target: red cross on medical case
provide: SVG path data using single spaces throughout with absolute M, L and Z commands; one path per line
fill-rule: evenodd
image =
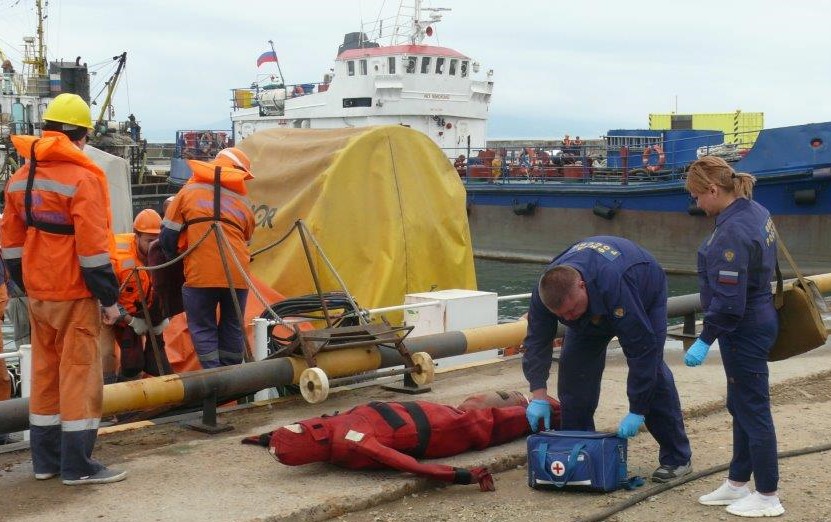
M 531 435 L 527 439 L 528 465 L 528 485 L 535 489 L 578 489 L 590 491 L 613 491 L 623 487 L 631 488 L 630 482 L 627 478 L 627 440 L 619 437 L 613 433 L 581 431 L 555 431 L 551 430 Z

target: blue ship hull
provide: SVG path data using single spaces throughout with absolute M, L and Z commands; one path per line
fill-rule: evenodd
M 620 172 L 607 171 L 578 179 L 547 179 L 539 181 L 503 179 L 494 184 L 470 179 L 466 181 L 469 219 L 475 254 L 484 257 L 545 262 L 572 243 L 586 236 L 608 234 L 628 237 L 652 251 L 669 272 L 694 273 L 698 246 L 712 230 L 714 219 L 702 215 L 684 188 L 683 165 L 667 166 L 662 180 L 620 183 Z M 742 160 L 733 165 L 738 172 L 750 172 L 758 178 L 753 197 L 770 210 L 782 237 L 802 269 L 809 273 L 824 273 L 831 268 L 831 162 L 831 122 L 763 130 L 754 146 Z

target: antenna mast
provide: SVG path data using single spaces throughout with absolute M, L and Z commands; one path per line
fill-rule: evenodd
M 280 76 L 280 80 L 284 87 L 285 87 L 285 82 L 281 69 L 278 57 L 276 63 L 278 70 L 278 72 Z M 275 57 L 277 57 L 276 50 L 275 52 L 274 44 L 272 40 L 268 40 L 268 42 Z

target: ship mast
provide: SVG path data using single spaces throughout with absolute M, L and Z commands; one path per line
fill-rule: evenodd
M 285 82 L 281 69 L 280 64 L 278 59 L 276 63 L 279 75 L 280 75 L 280 81 L 283 86 L 285 86 Z M 268 42 L 271 48 L 272 52 L 275 57 L 277 56 L 273 41 L 269 39 Z
M 46 50 L 46 46 L 44 38 L 44 7 L 41 0 L 36 0 L 36 10 L 38 22 L 37 29 L 37 44 L 34 56 L 29 55 L 25 55 L 23 61 L 24 64 L 33 66 L 33 76 L 43 77 L 47 76 Z
M 414 0 L 414 11 L 409 36 L 410 44 L 415 45 L 420 45 L 426 36 L 430 36 L 434 33 L 431 25 L 440 22 L 443 15 L 438 13 L 441 11 L 450 11 L 450 8 L 421 8 L 422 0 Z M 422 20 L 421 17 L 422 10 L 431 12 L 430 16 L 428 20 Z
M 425 34 L 420 22 L 421 6 L 421 0 L 414 0 L 414 14 L 411 23 L 410 44 L 417 45 L 423 41 Z

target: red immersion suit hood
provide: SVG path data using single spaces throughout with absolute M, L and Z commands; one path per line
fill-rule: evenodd
M 314 418 L 279 428 L 273 432 L 269 445 L 269 451 L 276 460 L 287 465 L 299 465 L 317 462 L 325 462 L 330 460 L 331 452 L 331 438 L 327 419 L 321 418 Z

